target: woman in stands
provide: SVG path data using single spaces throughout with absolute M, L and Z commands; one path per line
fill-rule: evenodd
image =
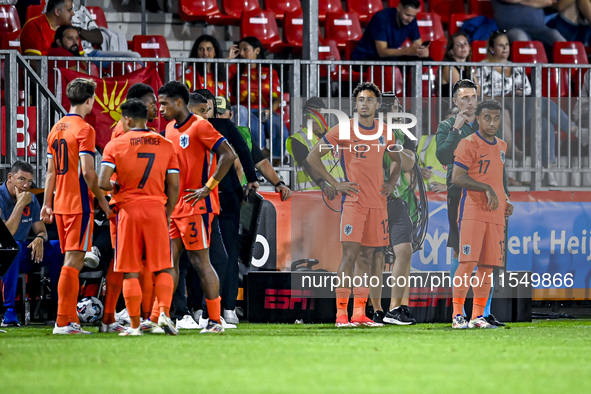
M 239 88 L 237 92 L 237 83 L 231 81 L 231 101 L 233 105 L 240 104 L 240 118 L 239 125 L 248 125 L 248 108 L 250 108 L 250 122 L 253 139 L 260 147 L 264 147 L 265 154 L 269 155 L 271 147 L 275 166 L 282 161 L 279 159 L 285 155 L 285 142 L 289 134 L 287 128 L 276 111 L 279 109 L 281 101 L 281 85 L 279 79 L 279 72 L 265 64 L 261 65 L 254 63 L 247 65 L 239 64 L 239 71 L 236 69 L 236 76 L 239 72 Z M 264 47 L 257 37 L 245 37 L 230 49 L 230 57 L 253 60 L 265 60 L 266 56 Z M 266 144 L 266 139 L 271 139 L 271 145 Z M 258 129 L 259 120 L 262 127 Z M 234 113 L 238 112 L 234 108 Z
M 462 63 L 471 61 L 471 49 L 467 35 L 463 31 L 459 31 L 452 35 L 449 39 L 443 59 L 444 62 L 455 62 Z M 461 79 L 472 79 L 472 73 L 470 68 L 460 64 L 456 66 L 443 66 L 441 69 L 441 92 L 440 97 L 442 98 L 451 96 L 451 86 Z
M 494 67 L 485 66 L 478 69 L 475 76 L 475 81 L 483 95 L 488 98 L 492 97 L 496 98 L 505 97 L 504 104 L 507 109 L 513 112 L 515 123 L 515 128 L 521 127 L 524 117 L 527 124 L 532 120 L 534 103 L 517 100 L 513 101 L 512 97 L 523 97 L 532 95 L 531 85 L 523 67 L 512 66 Z M 574 122 L 569 122 L 567 114 L 558 107 L 554 101 L 542 97 L 542 161 L 544 166 L 553 167 L 556 162 L 555 151 L 556 138 L 555 134 L 560 118 L 560 126 L 563 131 L 576 134 L 578 130 Z M 509 63 L 510 45 L 505 31 L 496 31 L 489 36 L 487 59 L 483 62 L 494 63 Z M 550 172 L 544 182 L 550 186 L 557 186 L 556 180 Z M 505 137 L 509 135 L 506 128 Z
M 207 89 L 217 96 L 227 96 L 227 85 L 226 81 L 229 79 L 228 75 L 231 75 L 231 70 L 227 68 L 225 63 L 194 63 L 193 66 L 186 67 L 184 81 L 190 91 L 198 89 Z M 216 38 L 210 35 L 200 35 L 195 41 L 188 57 L 192 59 L 198 58 L 201 59 L 222 59 L 222 50 L 220 45 Z

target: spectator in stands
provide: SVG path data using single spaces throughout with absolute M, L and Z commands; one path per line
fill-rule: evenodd
M 556 30 L 546 26 L 545 19 L 544 8 L 552 6 L 556 0 L 491 0 L 494 13 L 494 18 L 498 25 L 499 29 L 505 29 L 510 42 L 535 40 L 543 42 L 547 49 L 547 53 L 551 53 L 551 48 L 555 42 L 566 41 L 564 37 Z
M 45 225 L 40 219 L 40 205 L 35 196 L 29 191 L 33 183 L 34 168 L 28 163 L 17 160 L 12 166 L 5 182 L 0 188 L 0 216 L 8 229 L 19 246 L 20 250 L 2 279 L 4 283 L 4 305 L 6 309 L 2 323 L 2 327 L 11 326 L 20 326 L 15 309 L 15 301 L 17 289 L 17 284 L 19 273 L 27 273 L 45 265 L 51 264 L 50 274 L 53 294 L 57 296 L 57 284 L 63 262 L 63 256 L 60 251 L 59 241 L 48 242 L 48 237 Z M 32 230 L 34 237 L 32 241 L 27 240 Z
M 468 37 L 465 32 L 459 31 L 449 38 L 443 60 L 445 62 L 455 62 L 462 63 L 471 61 L 471 49 Z M 472 72 L 470 68 L 460 64 L 456 66 L 443 66 L 441 72 L 441 92 L 440 97 L 451 97 L 451 88 L 455 83 L 461 79 L 472 79 Z
M 271 154 L 265 140 L 270 138 L 274 164 L 280 164 L 280 158 L 284 155 L 285 145 L 289 133 L 281 118 L 276 112 L 280 107 L 281 97 L 281 85 L 279 79 L 279 73 L 267 65 L 262 65 L 259 72 L 259 67 L 255 62 L 246 67 L 240 68 L 241 72 L 239 78 L 239 91 L 232 94 L 233 104 L 241 104 L 244 108 L 240 107 L 239 126 L 249 126 L 246 108 L 250 108 L 250 126 L 257 125 L 261 122 L 264 135 L 260 135 L 262 130 L 251 129 L 253 141 L 261 147 L 265 147 L 264 151 L 267 156 Z M 257 37 L 245 37 L 230 49 L 230 58 L 236 58 L 254 60 L 265 60 L 266 56 L 264 47 Z M 232 83 L 231 89 L 235 89 L 236 84 Z M 259 91 L 259 78 L 261 83 L 261 91 Z
M 125 57 L 140 58 L 141 54 L 128 50 L 127 40 L 123 34 L 104 28 L 100 28 L 92 17 L 91 13 L 85 6 L 73 4 L 74 15 L 70 23 L 75 27 L 79 29 L 79 33 L 82 40 L 82 47 L 86 56 L 93 57 Z
M 532 95 L 531 85 L 523 67 L 514 66 L 502 67 L 484 67 L 478 68 L 475 77 L 475 81 L 483 95 L 487 98 L 512 97 L 514 93 L 518 97 Z M 555 154 L 555 129 L 558 124 L 559 116 L 561 126 L 565 132 L 577 133 L 577 127 L 574 123 L 569 122 L 568 117 L 552 100 L 542 97 L 542 159 L 544 166 L 552 167 L 556 161 Z M 483 62 L 496 63 L 509 63 L 510 46 L 506 31 L 495 31 L 489 38 L 487 59 Z M 515 115 L 516 128 L 523 123 L 524 116 L 526 124 L 533 119 L 533 106 L 527 104 L 520 100 L 516 101 L 505 99 L 504 106 Z M 506 141 L 510 151 L 512 146 L 507 141 L 512 139 L 512 127 L 505 128 L 503 139 Z M 551 186 L 557 186 L 552 174 L 548 172 L 547 183 Z M 550 104 L 550 111 L 546 110 Z M 548 148 L 550 151 L 548 156 Z
M 591 29 L 589 21 L 591 21 L 591 0 L 562 0 L 555 3 L 553 7 L 558 10 L 559 14 L 554 18 L 548 21 L 547 26 L 556 30 L 568 41 L 580 41 L 587 47 L 591 41 Z
M 225 63 L 195 63 L 194 66 L 187 67 L 185 71 L 184 82 L 190 90 L 202 88 L 208 89 L 215 95 L 227 95 L 226 73 L 230 74 L 230 70 L 226 71 Z M 192 59 L 198 58 L 201 59 L 222 59 L 222 49 L 217 39 L 210 35 L 200 35 L 195 41 L 188 57 Z
M 26 55 L 31 55 L 46 56 L 52 47 L 56 30 L 63 25 L 70 25 L 74 13 L 72 0 L 47 0 L 46 13 L 27 21 L 23 27 L 20 40 L 22 52 Z
M 373 16 L 365 29 L 363 36 L 358 45 L 352 54 L 352 60 L 383 60 L 387 59 L 398 60 L 410 60 L 420 58 L 429 58 L 429 49 L 422 47 L 422 42 L 416 19 L 419 9 L 421 5 L 419 0 L 401 0 L 397 7 L 393 8 L 387 8 L 377 13 Z M 413 43 L 410 47 L 401 48 L 402 43 L 408 39 Z

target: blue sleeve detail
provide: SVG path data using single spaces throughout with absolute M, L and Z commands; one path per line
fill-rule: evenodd
M 213 148 L 212 146 L 212 151 L 216 151 L 219 146 L 225 141 L 226 141 L 226 138 L 222 137 L 214 144 Z
M 95 153 L 90 151 L 80 151 L 79 154 L 79 156 L 86 155 L 91 155 L 93 158 L 95 155 Z
M 116 167 L 117 166 L 113 163 L 106 161 L 102 161 L 101 164 L 112 168 L 115 169 Z
M 464 169 L 467 171 L 469 170 L 469 167 L 464 164 L 457 161 L 454 161 L 454 165 Z

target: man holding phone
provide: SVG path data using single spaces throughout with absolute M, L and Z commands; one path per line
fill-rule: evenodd
M 377 13 L 371 18 L 357 47 L 352 54 L 352 60 L 415 60 L 429 58 L 428 42 L 422 43 L 416 17 L 421 6 L 420 0 L 401 0 L 397 7 L 387 8 Z M 400 47 L 407 38 L 412 42 L 411 46 L 403 48 Z

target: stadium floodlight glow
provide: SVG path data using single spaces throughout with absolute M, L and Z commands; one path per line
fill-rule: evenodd
M 417 119 L 415 115 L 409 113 L 399 112 L 389 112 L 387 115 L 387 141 L 393 140 L 393 130 L 400 130 L 410 139 L 414 142 L 418 140 L 409 129 L 415 127 L 417 123 Z M 320 113 L 325 114 L 332 114 L 337 117 L 339 126 L 339 139 L 344 140 L 349 140 L 351 136 L 350 117 L 343 111 L 336 109 L 319 109 Z M 359 132 L 359 126 L 358 113 L 353 114 L 354 124 L 353 131 L 356 137 L 361 140 L 368 141 L 377 140 L 382 134 L 384 121 L 383 117 L 384 115 L 381 111 L 378 115 L 378 129 L 375 135 L 364 135 Z M 312 141 L 313 129 L 313 119 L 307 119 L 307 138 Z M 410 119 L 409 123 L 402 122 L 404 118 Z

